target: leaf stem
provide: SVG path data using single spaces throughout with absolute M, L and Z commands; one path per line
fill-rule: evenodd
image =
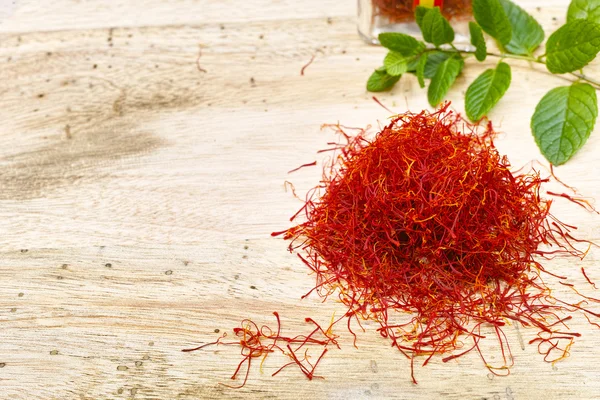
M 545 64 L 546 63 L 542 61 L 535 57 L 531 56 L 518 55 L 514 54 L 506 53 L 495 53 L 490 52 L 486 53 L 486 55 L 491 57 L 502 58 L 509 58 L 523 60 L 537 63 L 541 64 Z M 459 53 L 466 54 L 475 54 L 475 51 L 469 50 L 458 50 Z
M 499 58 L 509 58 L 527 61 L 532 62 L 539 64 L 545 65 L 546 63 L 540 59 L 544 56 L 539 57 L 518 55 L 506 53 L 497 53 L 487 52 L 487 56 Z M 587 82 L 592 85 L 598 90 L 600 90 L 600 80 L 593 79 L 582 73 L 572 72 L 568 74 L 580 80 Z M 474 55 L 476 51 L 470 50 L 462 50 L 458 49 L 453 46 L 453 50 L 429 49 L 425 51 L 443 51 L 447 53 L 457 53 L 465 55 Z
M 582 73 L 578 73 L 572 72 L 571 75 L 576 77 L 581 80 L 583 80 L 593 85 L 597 86 L 597 89 L 600 89 L 600 81 L 593 79 L 587 76 Z

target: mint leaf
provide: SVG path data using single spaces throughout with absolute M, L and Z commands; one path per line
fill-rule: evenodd
M 450 53 L 439 51 L 434 51 L 427 53 L 428 55 L 424 71 L 424 77 L 430 80 L 434 76 L 439 66 L 445 61 L 452 56 Z
M 387 90 L 393 86 L 400 78 L 400 76 L 392 76 L 387 73 L 384 67 L 380 67 L 372 73 L 368 80 L 367 85 L 367 90 L 371 92 L 378 92 Z
M 422 6 L 421 7 L 420 5 L 416 7 L 415 12 L 415 19 L 418 25 L 421 29 L 422 31 L 422 22 L 423 18 L 431 8 Z
M 428 90 L 428 99 L 431 106 L 435 107 L 441 102 L 461 71 L 464 64 L 463 58 L 451 57 L 440 64 L 430 83 Z
M 512 33 L 511 41 L 505 45 L 506 50 L 514 54 L 525 55 L 531 55 L 536 48 L 540 45 L 544 38 L 544 32 L 541 26 L 535 19 L 519 6 L 509 0 L 499 0 L 510 22 Z
M 600 24 L 600 0 L 572 0 L 569 6 L 567 14 L 567 22 L 570 22 L 576 19 L 586 19 Z
M 423 17 L 420 25 L 423 37 L 426 42 L 432 43 L 436 46 L 440 46 L 440 45 L 453 42 L 455 37 L 454 31 L 450 24 L 442 14 L 439 7 L 435 7 L 427 11 L 427 12 Z
M 538 104 L 531 120 L 531 128 L 537 144 L 545 158 L 554 165 L 560 165 L 567 161 L 584 145 L 593 129 L 598 113 L 597 97 L 593 87 L 586 83 L 574 83 L 570 86 L 558 87 L 549 91 Z
M 411 36 L 406 34 L 389 32 L 390 33 L 381 33 L 378 37 L 380 44 L 390 50 L 397 52 L 406 57 L 422 52 L 425 48 L 425 44 Z
M 465 98 L 465 108 L 468 118 L 473 121 L 478 121 L 490 111 L 497 103 L 505 93 L 511 82 L 511 69 L 509 65 L 501 61 L 495 69 L 488 69 L 479 76 L 474 81 L 467 90 Z
M 425 67 L 427 62 L 428 54 L 429 53 L 424 53 L 422 57 L 420 58 L 419 63 L 416 70 L 416 74 L 418 81 L 420 87 L 423 88 L 425 87 L 424 76 Z
M 590 21 L 577 19 L 565 24 L 550 36 L 546 44 L 546 66 L 549 71 L 556 74 L 571 72 L 582 68 L 594 59 L 600 49 L 600 25 Z
M 415 72 L 421 57 L 419 56 L 413 56 L 408 59 L 407 66 L 407 71 L 410 72 Z
M 388 74 L 392 76 L 399 76 L 407 71 L 407 59 L 399 53 L 394 51 L 390 51 L 386 56 L 384 60 L 384 65 Z
M 472 7 L 475 19 L 484 31 L 504 45 L 508 44 L 511 40 L 512 36 L 512 30 L 510 22 L 499 0 L 473 0 Z
M 475 48 L 475 56 L 478 61 L 484 61 L 486 57 L 487 53 L 487 48 L 481 27 L 477 23 L 470 21 L 469 24 L 469 29 L 470 33 L 471 43 Z

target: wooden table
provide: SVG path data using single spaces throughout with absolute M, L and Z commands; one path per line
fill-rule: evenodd
M 600 398 L 598 371 L 600 332 L 578 316 L 570 328 L 581 333 L 568 359 L 553 366 L 544 362 L 533 345 L 526 345 L 535 333 L 525 328 L 506 328 L 516 364 L 508 378 L 492 377 L 475 353 L 445 364 L 437 357 L 427 367 L 415 369 L 419 385 L 410 383 L 410 364 L 367 324 L 354 349 L 350 335 L 340 327 L 342 350 L 328 352 L 317 371 L 327 379 L 310 381 L 293 369 L 271 378 L 281 359 L 266 360 L 263 373 L 253 370 L 246 388 L 235 391 L 217 384 L 227 382 L 240 358 L 237 348 L 212 348 L 185 354 L 180 349 L 213 341 L 245 318 L 273 325 L 272 311 L 280 312 L 285 332 L 307 332 L 304 316 L 326 323 L 334 312 L 344 312 L 340 303 L 300 297 L 312 287 L 314 279 L 280 239 L 270 238 L 271 231 L 285 229 L 300 202 L 284 189 L 284 180 L 291 180 L 300 194 L 316 184 L 320 173 L 318 166 L 286 174 L 298 165 L 324 158 L 316 154 L 334 134 L 319 130 L 321 123 L 338 122 L 354 126 L 375 125 L 389 116 L 364 89 L 367 76 L 382 61 L 384 50 L 362 44 L 355 31 L 355 2 L 331 0 L 290 1 L 126 0 L 22 1 L 14 14 L 0 24 L 0 119 L 0 249 L 0 399 L 47 399 L 382 398 L 529 399 Z M 541 158 L 529 130 L 529 119 L 540 96 L 563 81 L 542 72 L 531 72 L 525 63 L 513 62 L 513 86 L 491 116 L 502 133 L 496 145 L 518 166 Z M 558 170 L 561 177 L 591 198 L 600 199 L 599 133 L 597 128 L 583 150 L 569 163 Z M 425 93 L 411 76 L 378 99 L 397 111 L 427 108 Z M 579 227 L 581 237 L 599 242 L 598 218 L 567 202 L 556 200 L 554 214 Z M 586 286 L 578 268 L 585 266 L 591 276 L 600 281 L 599 250 L 593 249 L 585 260 L 554 259 L 546 266 L 572 276 L 575 283 Z M 566 2 L 521 2 L 551 32 L 564 21 Z M 463 109 L 462 96 L 469 82 L 494 60 L 484 65 L 469 65 L 448 97 L 458 111 Z M 300 69 L 314 55 L 314 61 L 301 77 Z M 600 74 L 597 61 L 591 73 Z

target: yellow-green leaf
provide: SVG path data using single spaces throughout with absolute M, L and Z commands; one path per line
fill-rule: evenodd
M 572 0 L 569 6 L 567 14 L 567 22 L 570 22 L 576 19 L 586 19 L 600 24 L 600 0 Z
M 389 51 L 384 60 L 384 65 L 388 74 L 392 76 L 399 76 L 407 71 L 408 64 L 407 60 L 403 55 L 399 53 L 394 51 Z

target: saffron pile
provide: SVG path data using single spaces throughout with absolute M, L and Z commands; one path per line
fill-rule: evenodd
M 448 103 L 435 112 L 407 113 L 396 116 L 372 139 L 365 130 L 334 125 L 342 143 L 329 143 L 330 162 L 325 165 L 320 184 L 308 192 L 305 203 L 291 219 L 296 225 L 284 231 L 271 233 L 290 241 L 289 247 L 316 276 L 316 284 L 304 297 L 315 293 L 323 300 L 332 297 L 344 305 L 345 311 L 325 329 L 311 318 L 304 319 L 312 327 L 307 335 L 288 336 L 282 335 L 279 315 L 275 313 L 278 328 L 274 329 L 246 320 L 232 331 L 237 339 L 227 342 L 225 334 L 216 341 L 187 351 L 194 351 L 210 345 L 240 346 L 242 358 L 231 379 L 244 374 L 240 388 L 246 384 L 253 360 L 279 352 L 289 361 L 271 375 L 276 375 L 289 367 L 296 367 L 309 379 L 315 378 L 315 369 L 331 346 L 340 347 L 332 329 L 343 320 L 356 341 L 352 326 L 366 320 L 376 321 L 378 332 L 410 361 L 412 382 L 417 383 L 414 373 L 415 360 L 425 365 L 437 354 L 445 363 L 476 350 L 488 370 L 497 375 L 509 375 L 513 357 L 504 330 L 509 323 L 531 328 L 537 334 L 529 343 L 537 346 L 545 361 L 555 362 L 568 357 L 570 348 L 579 333 L 570 331 L 568 324 L 575 314 L 583 314 L 589 323 L 600 328 L 594 320 L 600 316 L 593 308 L 600 300 L 583 294 L 568 279 L 545 268 L 542 262 L 561 255 L 583 259 L 594 243 L 574 237 L 576 227 L 562 222 L 549 212 L 553 201 L 542 196 L 542 185 L 552 179 L 572 193 L 544 192 L 555 199 L 565 199 L 591 212 L 597 212 L 592 205 L 556 177 L 551 166 L 547 178 L 534 169 L 513 171 L 507 158 L 499 154 L 493 142 L 495 134 L 492 125 L 473 126 L 452 112 Z M 499 345 L 499 355 L 493 365 L 481 342 L 488 337 Z M 577 299 L 561 298 L 545 284 L 547 279 Z M 597 288 L 588 271 L 575 265 L 573 271 L 582 274 L 591 288 Z M 298 167 L 315 166 L 315 161 Z
M 476 349 L 487 367 L 495 374 L 508 374 L 513 361 L 503 328 L 508 321 L 535 328 L 539 334 L 531 343 L 535 343 L 546 361 L 557 361 L 568 356 L 569 348 L 579 333 L 571 332 L 566 323 L 574 311 L 600 317 L 586 306 L 599 300 L 588 297 L 576 304 L 554 297 L 542 279 L 542 273 L 560 280 L 568 279 L 545 269 L 540 260 L 560 256 L 584 257 L 591 243 L 572 237 L 575 227 L 563 223 L 549 212 L 552 201 L 541 197 L 540 186 L 549 180 L 536 171 L 511 173 L 511 164 L 494 146 L 492 124 L 479 128 L 471 125 L 449 110 L 447 104 L 436 112 L 398 115 L 371 140 L 362 130 L 349 135 L 350 128 L 335 127 L 346 143 L 331 148 L 335 155 L 325 169 L 321 183 L 308 193 L 305 204 L 290 220 L 305 220 L 286 231 L 272 233 L 290 241 L 289 248 L 315 273 L 317 282 L 314 291 L 324 298 L 335 296 L 348 307 L 348 327 L 352 319 L 378 321 L 380 334 L 414 363 L 416 357 L 423 356 L 423 366 L 435 355 L 445 355 L 445 362 Z M 500 365 L 489 365 L 480 347 L 484 330 L 492 331 L 501 348 Z M 578 204 L 588 208 L 588 203 L 571 197 Z M 572 284 L 561 282 L 572 289 Z

